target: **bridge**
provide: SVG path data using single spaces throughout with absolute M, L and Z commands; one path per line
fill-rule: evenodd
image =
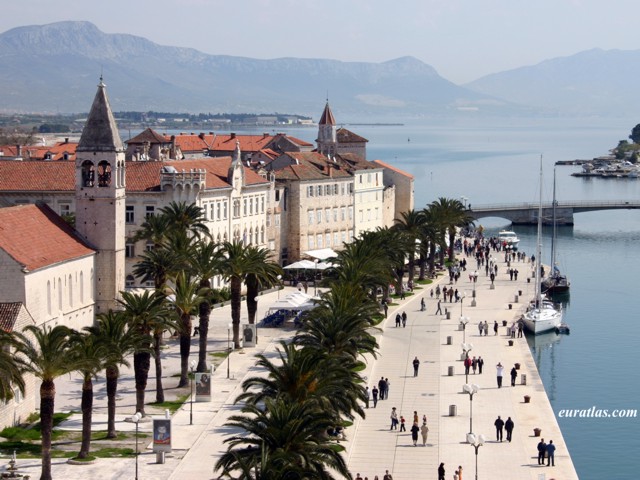
M 469 208 L 467 213 L 476 220 L 488 217 L 497 217 L 504 218 L 517 225 L 537 224 L 539 204 L 535 203 L 518 203 L 516 204 L 504 204 L 474 205 L 473 209 Z M 573 217 L 575 213 L 589 212 L 603 210 L 640 209 L 640 200 L 627 201 L 623 200 L 593 201 L 556 201 L 556 225 L 574 225 Z M 542 218 L 543 224 L 551 225 L 553 221 L 553 202 L 543 202 L 542 209 Z

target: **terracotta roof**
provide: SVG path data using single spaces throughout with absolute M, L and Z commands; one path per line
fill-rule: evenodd
M 59 142 L 52 146 L 21 146 L 21 157 L 25 160 L 44 160 L 48 153 L 49 155 L 49 160 L 64 160 L 64 154 L 68 153 L 68 160 L 75 160 L 75 155 L 77 144 L 76 142 Z M 18 150 L 16 146 L 6 145 L 4 146 L 0 146 L 0 152 L 2 152 L 0 159 L 4 156 L 7 157 L 18 157 Z
M 30 271 L 58 263 L 83 257 L 95 253 L 76 234 L 74 230 L 46 205 L 21 205 L 0 209 L 0 246 L 8 255 L 25 268 Z
M 275 171 L 276 178 L 280 180 L 325 180 L 328 178 L 346 178 L 351 176 L 349 172 L 345 170 L 343 165 L 329 161 L 325 156 L 317 152 L 290 152 L 278 157 L 290 161 L 290 164 L 280 169 Z
M 327 102 L 319 122 L 317 123 L 320 125 L 331 125 L 335 126 L 336 124 L 335 119 L 329 105 L 328 100 Z
M 75 162 L 70 162 L 20 161 L 0 160 L 0 192 L 29 191 L 60 191 L 73 192 L 75 188 Z M 196 169 L 203 169 L 207 171 L 206 188 L 218 188 L 229 187 L 227 180 L 228 171 L 231 161 L 231 157 L 223 157 L 213 158 L 207 158 L 165 162 L 127 162 L 126 185 L 126 192 L 145 191 L 160 191 L 160 171 L 163 166 L 169 165 L 175 167 L 178 171 Z M 266 183 L 266 179 L 245 167 L 245 178 L 247 185 Z
M 143 132 L 128 140 L 124 143 L 131 144 L 135 144 L 149 142 L 150 144 L 161 143 L 168 143 L 171 141 L 169 139 L 150 128 L 146 128 Z
M 373 160 L 372 162 L 377 164 L 387 169 L 391 170 L 404 176 L 411 179 L 414 179 L 414 176 L 410 174 L 384 162 L 380 160 Z
M 340 143 L 364 143 L 368 142 L 368 140 L 356 134 L 345 128 L 340 128 L 336 130 L 337 141 Z
M 16 322 L 22 305 L 22 303 L 18 302 L 13 302 L 9 303 L 0 303 L 0 330 L 7 332 L 12 332 L 14 328 Z
M 355 170 L 374 169 L 378 169 L 382 168 L 381 166 L 369 161 L 368 161 L 359 155 L 352 153 L 344 153 L 337 156 L 337 157 L 348 165 L 348 168 Z

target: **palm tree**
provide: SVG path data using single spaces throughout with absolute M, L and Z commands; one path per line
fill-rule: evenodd
M 122 314 L 126 320 L 129 329 L 133 331 L 143 339 L 134 349 L 134 370 L 136 389 L 136 411 L 145 416 L 145 394 L 150 366 L 152 338 L 152 333 L 170 327 L 169 314 L 165 305 L 165 296 L 158 292 L 152 292 L 146 291 L 142 294 L 136 294 L 129 292 L 121 291 L 122 299 L 117 301 L 123 308 Z M 158 348 L 156 356 L 156 400 L 160 402 L 164 401 L 164 395 L 162 385 L 162 378 L 161 359 Z
M 42 441 L 42 465 L 41 480 L 51 480 L 51 446 L 55 397 L 55 379 L 76 369 L 78 365 L 69 354 L 70 344 L 69 340 L 73 330 L 63 326 L 59 325 L 52 328 L 46 325 L 39 327 L 31 325 L 25 328 L 23 333 L 15 333 L 16 342 L 15 348 L 23 363 L 24 371 L 32 374 L 41 380 L 40 391 L 40 410 Z
M 159 246 L 163 242 L 168 230 L 169 226 L 167 217 L 163 215 L 150 215 L 145 220 L 145 221 L 134 235 L 133 241 L 138 241 L 145 240 L 152 243 L 155 246 Z
M 426 220 L 422 211 L 410 210 L 409 211 L 401 213 L 401 218 L 395 220 L 394 228 L 398 230 L 402 235 L 406 237 L 406 241 L 410 245 L 414 244 L 414 248 L 408 251 L 408 277 L 409 281 L 413 282 L 415 261 L 415 247 L 416 241 L 420 239 L 420 231 Z
M 448 241 L 449 239 L 448 249 L 449 261 L 453 261 L 455 257 L 454 250 L 454 245 L 456 233 L 458 227 L 465 227 L 473 223 L 474 219 L 470 215 L 462 203 L 456 199 L 449 199 L 441 196 L 439 199 L 431 203 L 429 207 L 432 212 L 434 219 L 442 228 L 448 232 Z M 445 246 L 443 241 L 442 249 L 444 250 Z
M 104 357 L 104 364 L 108 404 L 107 405 L 108 420 L 107 427 L 107 438 L 111 439 L 118 438 L 115 426 L 116 399 L 120 365 L 129 366 L 128 356 L 138 350 L 142 351 L 149 348 L 144 336 L 140 335 L 138 329 L 127 329 L 127 320 L 123 312 L 115 312 L 111 310 L 109 312 L 98 315 L 96 325 L 83 329 L 94 337 L 96 342 L 104 346 L 105 351 L 109 353 Z
M 105 361 L 109 354 L 105 345 L 98 341 L 98 338 L 88 333 L 81 333 L 74 330 L 69 340 L 70 346 L 70 355 L 74 362 L 78 365 L 77 370 L 81 373 L 83 378 L 81 402 L 82 420 L 82 434 L 81 447 L 77 458 L 87 458 L 90 450 L 93 403 L 93 378 L 103 369 Z
M 202 291 L 211 291 L 211 278 L 218 274 L 221 257 L 220 251 L 217 245 L 211 242 L 200 241 L 196 243 L 189 256 L 189 267 L 192 274 L 199 279 L 199 286 Z M 197 370 L 199 372 L 203 372 L 207 370 L 206 358 L 209 324 L 209 319 L 211 311 L 211 295 L 204 295 L 203 300 L 199 306 L 199 352 Z
M 435 216 L 429 207 L 422 210 L 425 220 L 425 222 L 421 225 L 420 232 L 421 243 L 420 252 L 420 280 L 424 279 L 425 273 L 425 265 L 428 261 L 429 267 L 429 271 L 434 274 L 435 270 L 435 266 L 436 250 L 438 242 L 438 238 L 441 236 L 439 223 L 435 220 Z
M 242 284 L 247 274 L 255 270 L 250 258 L 246 254 L 246 247 L 242 242 L 234 241 L 232 242 L 224 242 L 221 246 L 221 255 L 220 272 L 224 279 L 228 281 L 230 285 L 231 303 L 231 313 L 233 329 L 233 338 L 234 348 L 239 348 L 239 329 L 241 309 L 241 294 Z
M 243 430 L 243 434 L 225 440 L 229 445 L 229 449 L 216 463 L 216 470 L 222 470 L 223 475 L 232 477 L 234 471 L 241 470 L 260 469 L 254 478 L 300 479 L 298 478 L 333 479 L 335 473 L 342 477 L 351 478 L 344 459 L 340 453 L 344 449 L 326 438 L 325 431 L 335 426 L 330 418 L 322 412 L 317 410 L 315 403 L 311 402 L 294 403 L 279 398 L 265 400 L 264 408 L 249 404 L 243 408 L 243 415 L 231 416 L 227 425 Z
M 14 338 L 13 334 L 0 329 L 0 345 L 5 346 L 9 348 L 0 348 L 0 400 L 10 400 L 14 397 L 13 388 L 17 386 L 21 393 L 24 394 L 25 388 L 25 383 L 21 371 L 21 365 L 18 358 L 15 357 L 10 349 L 14 342 Z
M 161 215 L 165 217 L 168 223 L 168 227 L 170 231 L 187 232 L 192 236 L 199 238 L 203 236 L 209 236 L 209 231 L 205 223 L 206 219 L 203 209 L 194 203 L 188 204 L 185 202 L 178 202 L 172 201 L 169 205 L 160 209 Z
M 199 282 L 193 280 L 184 272 L 180 272 L 175 279 L 175 286 L 169 289 L 171 299 L 170 303 L 175 309 L 176 314 L 179 320 L 180 347 L 181 365 L 181 375 L 178 387 L 183 387 L 188 385 L 189 360 L 191 341 L 192 325 L 191 316 L 197 313 L 201 304 L 209 293 L 209 291 L 201 288 Z
M 167 278 L 175 271 L 180 259 L 176 252 L 169 248 L 159 246 L 153 249 L 145 251 L 140 255 L 141 259 L 134 265 L 133 274 L 137 277 L 142 277 L 142 282 L 153 281 L 154 285 L 157 290 L 163 290 L 166 284 Z
M 245 251 L 247 261 L 253 268 L 246 273 L 245 281 L 247 289 L 246 301 L 249 323 L 254 325 L 257 311 L 257 296 L 262 287 L 270 287 L 278 283 L 278 276 L 283 274 L 282 268 L 275 262 L 270 259 L 272 255 L 271 251 L 265 248 L 253 246 L 248 246 Z

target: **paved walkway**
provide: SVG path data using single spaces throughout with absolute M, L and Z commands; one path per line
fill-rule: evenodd
M 488 442 L 478 450 L 478 478 L 510 478 L 540 480 L 578 479 L 525 339 L 518 337 L 510 348 L 502 320 L 513 321 L 525 305 L 513 302 L 519 289 L 524 299 L 533 297 L 533 284 L 526 281 L 529 266 L 523 262 L 514 264 L 520 270 L 519 281 L 509 281 L 505 262 L 501 262 L 494 290 L 482 269 L 476 287 L 476 307 L 471 306 L 473 284 L 468 281 L 468 271 L 463 273 L 455 288 L 468 294 L 462 303 L 442 303 L 451 316 L 435 315 L 436 302 L 429 297 L 430 286 L 417 291 L 392 310 L 379 335 L 380 355 L 377 360 L 370 359 L 366 374 L 372 387 L 382 375 L 390 380 L 390 398 L 378 402 L 377 408 L 366 409 L 367 416 L 347 429 L 346 455 L 350 471 L 372 479 L 376 474 L 381 479 L 388 468 L 394 479 L 437 478 L 437 466 L 444 461 L 449 479 L 458 465 L 463 466 L 464 478 L 474 478 L 476 458 L 472 447 L 465 441 L 470 428 L 470 397 L 461 391 L 465 378 L 460 345 L 463 340 L 474 345 L 470 355 L 482 356 L 485 361 L 483 374 L 469 375 L 469 383 L 479 384 L 480 390 L 473 398 L 473 431 L 487 435 Z M 173 451 L 166 456 L 164 465 L 156 463 L 156 455 L 147 448 L 148 440 L 140 440 L 144 450 L 139 459 L 139 479 L 214 479 L 213 465 L 225 449 L 224 440 L 235 432 L 224 425 L 229 416 L 238 413 L 240 407 L 234 404 L 242 379 L 257 372 L 254 354 L 274 355 L 279 340 L 289 338 L 294 331 L 261 328 L 258 347 L 234 352 L 230 359 L 230 376 L 228 380 L 226 360 L 212 375 L 213 397 L 211 403 L 193 403 L 193 425 L 189 424 L 191 404 L 187 404 L 173 416 Z M 93 465 L 73 466 L 57 458 L 53 463 L 53 478 L 80 479 L 92 478 L 109 479 L 134 478 L 135 460 L 130 459 L 100 459 Z M 409 432 L 390 431 L 390 410 L 394 405 L 410 430 L 414 410 L 428 418 L 429 434 L 427 445 L 414 447 Z M 132 371 L 125 370 L 120 388 L 118 430 L 132 430 L 134 425 L 124 420 L 134 413 L 135 400 Z M 230 307 L 213 310 L 211 318 L 210 351 L 226 349 Z M 72 377 L 57 382 L 56 410 L 79 408 L 81 383 Z M 168 397 L 187 391 L 173 391 L 178 379 L 171 376 L 179 371 L 178 345 L 174 341 L 166 351 L 163 363 Z M 557 445 L 555 467 L 538 467 L 534 428 L 540 428 L 544 439 Z M 512 442 L 495 442 L 494 422 L 499 414 L 505 420 L 509 416 L 516 422 Z M 105 429 L 106 401 L 103 382 L 96 382 L 97 400 L 94 418 L 96 428 Z M 19 460 L 20 473 L 39 475 L 39 461 Z M 260 318 L 279 295 L 274 292 L 262 296 L 259 305 Z M 496 386 L 495 366 L 499 361 L 506 367 L 502 389 Z M 521 365 L 516 387 L 510 387 L 509 371 L 515 362 Z M 406 328 L 395 328 L 395 313 L 404 311 L 409 315 Z M 489 335 L 479 337 L 477 324 L 485 319 L 490 323 Z M 414 379 L 412 361 L 416 355 L 421 362 L 418 377 Z M 470 318 L 466 331 L 459 330 L 460 314 Z M 151 378 L 147 394 L 148 402 L 154 399 L 155 387 Z M 420 299 L 425 296 L 428 310 L 420 313 Z M 499 335 L 493 335 L 493 320 L 500 321 Z M 151 423 L 140 423 L 141 431 L 150 432 Z M 191 355 L 197 356 L 197 342 L 194 338 Z M 67 426 L 79 426 L 79 417 L 72 420 Z M 457 411 L 455 416 L 449 415 L 452 404 Z M 444 286 L 449 278 L 441 278 L 437 281 Z M 526 375 L 526 385 L 521 385 L 521 374 Z M 524 394 L 531 397 L 531 403 L 524 403 Z

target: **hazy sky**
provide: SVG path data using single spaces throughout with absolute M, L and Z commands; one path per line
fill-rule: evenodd
M 386 0 L 28 0 L 3 0 L 0 28 L 2 32 L 18 26 L 46 24 L 66 20 L 88 20 L 107 33 L 127 33 L 142 36 L 162 45 L 191 47 L 212 54 L 223 54 L 263 59 L 283 57 L 326 58 L 347 61 L 381 62 L 407 55 L 413 56 L 433 66 L 439 74 L 456 83 L 471 81 L 484 75 L 594 48 L 631 50 L 640 48 L 640 0 Z

